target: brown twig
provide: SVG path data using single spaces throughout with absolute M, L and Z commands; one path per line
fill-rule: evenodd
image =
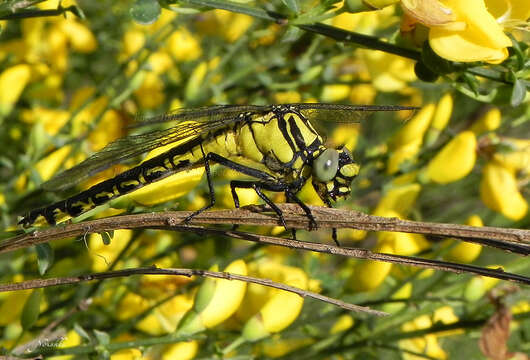
M 189 231 L 201 234 L 213 234 L 262 243 L 356 258 L 380 261 L 458 273 L 467 273 L 523 283 L 530 284 L 530 278 L 521 275 L 505 272 L 501 269 L 491 269 L 475 266 L 421 258 L 370 252 L 365 249 L 339 247 L 320 243 L 306 242 L 263 235 L 186 225 L 182 225 L 182 221 L 191 212 L 162 212 L 133 215 L 127 215 L 101 219 L 75 224 L 70 224 L 37 231 L 19 236 L 0 244 L 0 253 L 63 238 L 72 237 L 121 229 L 148 228 L 162 228 L 177 231 Z M 527 243 L 530 232 L 526 230 L 478 227 L 444 224 L 423 223 L 371 216 L 352 211 L 312 207 L 316 219 L 321 227 L 350 227 L 368 230 L 402 231 L 407 230 L 425 234 L 456 236 L 455 234 L 465 235 L 469 241 L 478 242 L 486 241 L 517 246 L 513 249 L 528 249 Z M 273 215 L 258 213 L 247 208 L 236 210 L 221 210 L 202 213 L 193 219 L 191 223 L 222 224 L 232 224 L 277 225 L 278 219 Z M 288 226 L 299 227 L 307 226 L 307 218 L 300 213 L 298 206 L 281 205 Z M 266 211 L 266 207 L 255 207 L 254 210 Z M 485 236 L 490 236 L 495 239 L 484 239 Z M 344 218 L 345 217 L 353 223 L 348 223 Z M 378 225 L 377 220 L 383 221 Z
M 209 277 L 230 280 L 237 280 L 266 286 L 295 293 L 303 297 L 310 297 L 328 303 L 335 305 L 347 310 L 365 313 L 380 316 L 385 316 L 390 314 L 368 308 L 351 304 L 316 293 L 273 281 L 268 279 L 264 279 L 224 272 L 219 272 L 206 270 L 192 269 L 164 268 L 150 267 L 142 267 L 97 273 L 77 276 L 30 280 L 16 283 L 0 284 L 0 292 L 23 290 L 70 284 L 74 284 L 82 282 L 135 275 L 176 275 L 189 277 L 194 276 Z
M 434 236 L 454 237 L 464 241 L 489 246 L 524 255 L 530 254 L 530 230 L 515 229 L 492 227 L 476 227 L 464 225 L 409 221 L 396 218 L 390 218 L 368 215 L 357 211 L 325 208 L 312 206 L 311 210 L 320 228 L 349 228 L 372 231 L 408 232 Z M 0 254 L 60 238 L 70 237 L 119 229 L 148 228 L 180 225 L 191 212 L 185 211 L 169 211 L 165 212 L 118 216 L 73 224 L 61 225 L 43 230 L 38 230 L 3 241 L 0 245 Z M 264 213 L 270 210 L 264 206 L 251 206 L 240 209 L 208 211 L 200 214 L 193 218 L 190 224 L 227 224 L 276 226 L 280 224 L 276 214 Z M 296 204 L 278 204 L 284 215 L 285 221 L 288 227 L 298 229 L 307 229 L 309 225 L 308 219 Z

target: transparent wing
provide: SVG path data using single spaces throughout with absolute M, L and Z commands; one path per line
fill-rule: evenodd
M 147 119 L 142 119 L 132 127 L 139 127 L 168 122 L 176 122 L 175 126 L 168 129 L 148 132 L 144 134 L 127 136 L 111 143 L 76 166 L 61 173 L 43 184 L 43 188 L 50 190 L 61 190 L 72 186 L 112 166 L 159 147 L 189 138 L 193 138 L 206 132 L 213 131 L 243 119 L 245 115 L 254 116 L 262 115 L 274 109 L 275 105 L 258 106 L 254 105 L 218 105 L 206 107 L 187 109 L 180 109 Z M 359 122 L 368 112 L 381 111 L 413 110 L 417 108 L 394 106 L 345 105 L 313 103 L 302 103 L 300 104 L 286 104 L 281 106 L 291 106 L 314 122 L 329 121 L 343 123 Z
M 193 138 L 209 131 L 213 131 L 234 122 L 241 120 L 240 111 L 236 111 L 236 107 L 232 107 L 231 111 L 224 111 L 221 115 L 213 112 L 217 107 L 203 108 L 197 110 L 185 109 L 176 111 L 147 120 L 144 125 L 168 121 L 176 121 L 177 125 L 169 129 L 153 131 L 139 135 L 133 135 L 121 138 L 111 143 L 79 164 L 57 175 L 41 185 L 48 190 L 59 190 L 68 188 L 116 164 L 122 163 L 127 160 L 159 147 L 189 138 Z
M 179 121 L 211 122 L 236 120 L 240 114 L 250 113 L 254 114 L 259 113 L 266 113 L 272 109 L 272 105 L 261 106 L 253 105 L 216 105 L 212 106 L 187 109 L 179 109 L 173 110 L 161 115 L 152 117 L 146 119 L 139 115 L 136 122 L 129 127 L 134 128 L 142 127 L 161 123 Z
M 413 112 L 419 108 L 414 107 L 404 106 L 367 105 L 346 105 L 336 104 L 314 103 L 303 103 L 299 104 L 289 104 L 285 106 L 292 106 L 299 110 L 306 117 L 315 124 L 324 122 L 343 123 L 358 123 L 369 115 L 374 112 L 390 112 L 407 110 Z

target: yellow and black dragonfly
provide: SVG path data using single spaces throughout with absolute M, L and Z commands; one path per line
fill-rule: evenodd
M 232 180 L 230 186 L 235 206 L 239 207 L 237 188 L 251 188 L 276 212 L 281 223 L 286 226 L 281 210 L 264 194 L 263 190 L 285 193 L 287 201 L 296 203 L 303 209 L 310 221 L 310 228 L 316 228 L 317 224 L 309 208 L 296 195 L 310 178 L 317 193 L 328 206 L 337 199 L 350 194 L 352 181 L 359 171 L 359 167 L 346 147 L 329 148 L 324 145 L 324 138 L 316 129 L 321 121 L 346 122 L 358 122 L 366 114 L 377 111 L 411 110 L 415 108 L 401 106 L 349 105 L 314 103 L 255 106 L 220 105 L 191 109 L 181 109 L 148 119 L 138 125 L 149 125 L 165 122 L 175 122 L 174 126 L 164 130 L 157 130 L 138 135 L 133 135 L 116 140 L 79 164 L 65 171 L 43 184 L 44 189 L 58 190 L 70 187 L 112 166 L 159 147 L 178 143 L 167 151 L 69 198 L 29 212 L 18 223 L 26 227 L 36 224 L 55 224 L 88 211 L 111 200 L 176 173 L 199 167 L 205 167 L 211 202 L 188 217 L 186 221 L 215 204 L 215 198 L 210 165 L 216 163 L 251 177 L 256 180 Z

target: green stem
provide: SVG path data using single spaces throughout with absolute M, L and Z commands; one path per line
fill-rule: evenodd
M 339 41 L 352 43 L 360 45 L 370 49 L 382 51 L 416 61 L 421 61 L 421 52 L 417 50 L 404 48 L 387 42 L 382 41 L 376 37 L 348 31 L 321 23 L 308 24 L 297 24 L 295 18 L 290 24 L 306 31 L 323 35 Z M 274 12 L 234 2 L 218 0 L 181 0 L 180 3 L 195 6 L 217 9 L 221 9 L 237 13 L 245 14 L 253 17 L 282 24 L 289 24 L 289 19 L 282 15 Z M 501 83 L 512 84 L 512 82 L 506 80 L 502 72 L 480 67 L 473 67 L 464 70 L 468 73 Z M 530 86 L 530 82 L 525 81 L 526 86 Z
M 69 11 L 78 16 L 78 8 L 75 6 L 71 6 L 66 8 L 60 7 L 56 9 L 36 10 L 25 10 L 12 13 L 4 15 L 0 15 L 0 20 L 10 20 L 28 18 L 41 17 L 54 16 L 61 15 Z
M 339 41 L 354 43 L 374 50 L 378 50 L 397 55 L 417 61 L 421 60 L 421 54 L 418 50 L 407 49 L 382 41 L 375 37 L 358 33 L 348 31 L 328 25 L 320 23 L 317 23 L 312 25 L 300 25 L 299 27 L 304 30 L 324 35 Z
M 421 53 L 418 51 L 404 48 L 382 41 L 375 37 L 358 33 L 351 32 L 321 23 L 316 23 L 311 25 L 293 24 L 304 30 L 323 35 L 334 39 L 340 41 L 355 43 L 371 49 L 383 51 L 411 59 L 417 61 L 421 59 Z M 280 14 L 242 4 L 231 2 L 215 0 L 181 0 L 180 3 L 216 9 L 222 9 L 251 16 L 265 20 L 272 21 L 282 24 L 287 24 L 290 20 Z
M 223 355 L 227 355 L 229 353 L 233 351 L 238 347 L 246 342 L 246 339 L 243 337 L 241 336 L 237 338 L 230 344 L 221 351 Z

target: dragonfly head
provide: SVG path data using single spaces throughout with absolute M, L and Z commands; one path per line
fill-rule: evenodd
M 359 173 L 360 166 L 353 161 L 352 155 L 348 149 L 344 147 L 336 149 L 328 148 L 321 152 L 313 161 L 313 185 L 320 197 L 327 203 L 329 203 L 329 198 L 336 200 L 349 195 L 351 191 L 351 182 Z

